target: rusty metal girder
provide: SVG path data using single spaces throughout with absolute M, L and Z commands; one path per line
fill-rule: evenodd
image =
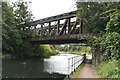
M 39 24 L 48 23 L 54 21 L 56 21 L 64 19 L 76 17 L 76 11 L 71 11 L 73 12 L 70 12 L 58 15 L 54 16 L 41 19 L 34 21 L 23 24 L 22 25 L 21 27 L 25 27 L 28 26 L 26 27 L 35 26 Z

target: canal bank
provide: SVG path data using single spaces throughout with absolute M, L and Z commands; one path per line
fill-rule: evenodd
M 74 64 L 74 69 L 73 66 L 72 66 L 73 64 L 71 63 L 75 62 L 75 59 L 72 59 L 74 60 L 71 59 L 69 63 L 69 67 L 71 65 L 72 67 L 70 68 L 69 69 L 70 69 L 69 72 L 68 71 L 68 58 L 73 58 L 71 57 L 79 56 L 76 59 L 79 58 L 79 59 L 81 58 L 82 60 L 82 56 L 78 55 L 80 56 L 73 54 L 71 54 L 67 53 L 67 54 L 63 52 L 64 53 L 61 53 L 55 56 L 51 56 L 50 58 L 42 60 L 38 58 L 34 59 L 30 58 L 32 59 L 6 59 L 4 60 L 3 58 L 3 73 L 2 77 L 5 78 L 65 78 L 65 76 L 71 73 L 70 71 L 73 71 L 77 65 L 78 65 L 82 62 L 80 62 L 75 65 Z
M 79 79 L 80 78 L 100 78 L 100 77 L 97 73 L 97 72 L 92 66 L 92 60 L 91 59 L 87 59 L 83 67 L 80 71 Z
M 85 79 L 90 78 L 88 79 L 93 78 L 100 78 L 100 77 L 97 73 L 97 72 L 92 66 L 92 56 L 90 55 L 85 56 L 87 57 L 86 61 L 79 66 L 76 70 L 76 71 L 72 73 L 69 77 L 69 79 L 68 78 L 67 76 L 64 80 L 75 80 Z

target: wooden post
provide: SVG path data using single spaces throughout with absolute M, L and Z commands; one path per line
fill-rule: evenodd
M 59 36 L 60 28 L 59 30 L 60 26 L 60 20 L 58 20 L 57 31 L 57 32 Z

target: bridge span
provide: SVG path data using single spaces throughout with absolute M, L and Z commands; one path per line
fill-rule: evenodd
M 57 44 L 72 43 L 85 43 L 86 41 L 86 37 L 88 37 L 88 35 L 83 34 L 83 23 L 82 21 L 77 19 L 76 16 L 76 11 L 71 11 L 73 12 L 70 12 L 54 16 L 49 17 L 42 19 L 26 23 L 20 27 L 23 28 L 24 31 L 27 31 L 30 36 L 31 40 L 32 43 L 47 44 Z

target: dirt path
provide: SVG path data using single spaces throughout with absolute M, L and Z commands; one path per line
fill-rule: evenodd
M 83 68 L 81 69 L 79 78 L 99 78 L 101 77 L 97 75 L 96 70 L 92 68 L 91 61 L 92 63 L 91 57 L 87 57 L 89 58 L 86 62 Z

